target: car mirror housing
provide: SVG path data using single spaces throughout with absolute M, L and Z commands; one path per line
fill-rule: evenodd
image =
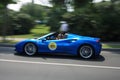
M 42 42 L 45 42 L 47 40 L 44 38 L 43 37 Z

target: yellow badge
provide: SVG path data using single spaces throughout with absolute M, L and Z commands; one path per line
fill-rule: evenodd
M 56 50 L 57 46 L 55 42 L 51 42 L 51 44 L 50 42 L 48 46 L 50 50 Z

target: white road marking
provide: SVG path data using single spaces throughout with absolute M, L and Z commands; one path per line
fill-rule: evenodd
M 108 69 L 115 69 L 120 70 L 120 67 L 106 66 L 101 66 L 89 65 L 85 65 L 75 64 L 71 64 L 59 63 L 55 63 L 43 62 L 39 62 L 27 61 L 15 60 L 1 59 L 0 58 L 0 62 L 8 62 L 19 63 L 23 63 L 34 64 L 38 64 L 51 65 L 63 66 L 67 66 L 78 67 L 84 67 L 91 68 L 95 68 Z

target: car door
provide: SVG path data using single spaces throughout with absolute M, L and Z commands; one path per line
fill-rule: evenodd
M 62 48 L 63 44 L 63 41 L 61 40 L 46 40 L 42 41 L 38 44 L 40 45 L 39 48 L 39 52 L 62 52 L 63 50 L 62 51 L 63 47 Z
M 52 52 L 65 53 L 69 51 L 71 51 L 72 47 L 72 46 L 76 40 L 77 39 L 60 39 L 58 40 L 45 40 L 41 42 L 40 47 L 40 52 Z

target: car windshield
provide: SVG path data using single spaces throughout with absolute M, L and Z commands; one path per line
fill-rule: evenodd
M 42 39 L 55 33 L 56 32 L 52 32 L 50 33 L 45 35 L 38 38 L 39 39 L 41 40 Z

